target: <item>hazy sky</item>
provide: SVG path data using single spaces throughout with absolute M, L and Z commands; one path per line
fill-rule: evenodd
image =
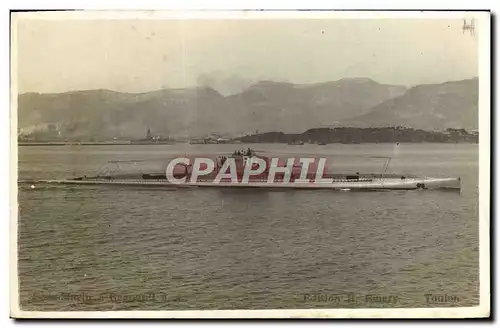
M 462 32 L 463 20 L 425 19 L 395 19 L 361 20 L 318 19 L 290 20 L 43 20 L 25 19 L 18 22 L 18 92 L 59 92 L 74 90 L 105 88 L 118 91 L 135 92 L 149 91 L 167 87 L 195 86 L 201 75 L 210 74 L 218 78 L 234 76 L 252 80 L 265 79 L 298 83 L 309 83 L 335 80 L 346 77 L 368 77 L 383 83 L 410 85 L 425 83 L 436 83 L 473 77 L 478 75 L 477 37 Z

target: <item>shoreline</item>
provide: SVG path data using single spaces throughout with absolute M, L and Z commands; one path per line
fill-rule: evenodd
M 78 143 L 38 142 L 17 142 L 17 147 L 42 146 L 161 146 L 190 145 L 188 142 L 170 143 L 143 143 L 139 144 L 135 143 L 120 142 L 114 143 L 110 142 Z M 258 143 L 238 143 L 202 144 L 195 144 L 198 145 L 202 145 L 206 146 L 213 145 L 227 145 L 232 144 L 237 145 L 260 144 L 284 145 L 297 147 L 308 146 L 326 147 L 329 145 L 347 145 L 378 144 L 394 144 L 397 142 L 374 142 L 352 143 L 343 143 L 337 142 L 324 145 L 313 144 L 295 145 L 288 145 L 285 143 L 262 142 Z M 399 142 L 399 144 L 479 144 L 476 142 Z

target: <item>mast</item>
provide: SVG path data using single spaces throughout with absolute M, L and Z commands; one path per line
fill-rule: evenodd
M 386 156 L 371 156 L 371 158 L 373 158 L 386 159 L 386 160 L 383 166 L 382 171 L 380 175 L 380 177 L 382 180 L 382 185 L 383 183 L 383 179 L 384 175 L 386 172 L 388 168 L 391 161 L 392 157 Z

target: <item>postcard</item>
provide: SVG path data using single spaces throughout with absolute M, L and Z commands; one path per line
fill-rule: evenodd
M 11 318 L 474 318 L 490 316 L 490 12 L 481 11 L 78 11 L 11 12 L 11 301 Z

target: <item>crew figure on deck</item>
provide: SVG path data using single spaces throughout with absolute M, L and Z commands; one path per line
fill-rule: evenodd
M 248 150 L 242 150 L 244 149 L 239 150 L 235 150 L 232 155 L 235 156 L 246 156 L 251 157 L 253 156 L 253 152 L 251 148 L 246 149 Z

